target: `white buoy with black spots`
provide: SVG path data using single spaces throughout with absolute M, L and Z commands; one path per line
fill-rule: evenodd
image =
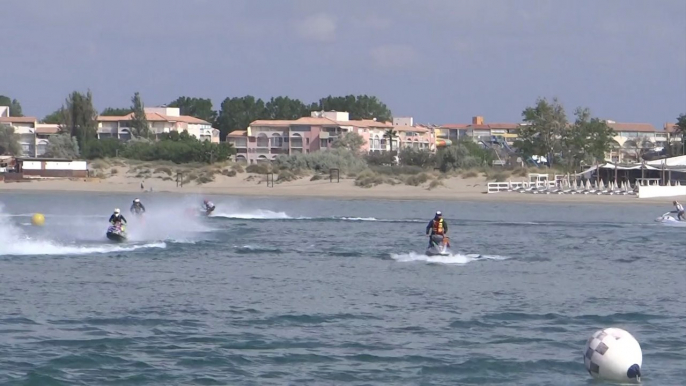
M 640 346 L 636 339 L 628 332 L 622 329 L 616 328 L 606 328 L 595 332 L 587 341 L 584 353 L 584 362 L 586 369 L 593 378 L 609 381 L 623 383 L 632 383 L 636 384 L 641 382 L 642 351 Z

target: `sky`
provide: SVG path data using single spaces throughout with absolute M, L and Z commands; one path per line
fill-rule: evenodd
M 139 91 L 147 107 L 161 105 L 182 96 L 211 98 L 217 110 L 223 98 L 250 95 L 265 99 L 282 95 L 310 102 L 329 95 L 365 94 L 378 96 L 397 116 L 414 116 L 415 122 L 429 124 L 470 123 L 472 116 L 483 116 L 486 122 L 521 122 L 521 112 L 541 97 L 558 97 L 571 117 L 576 106 L 589 107 L 594 116 L 619 122 L 646 122 L 660 128 L 686 111 L 686 0 L 668 0 L 304 0 L 1 0 L 0 93 L 20 100 L 25 115 L 43 117 L 61 106 L 69 92 L 92 90 L 97 110 L 107 107 L 128 107 L 133 93 Z

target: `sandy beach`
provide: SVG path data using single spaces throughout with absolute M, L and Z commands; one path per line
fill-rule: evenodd
M 265 175 L 240 173 L 232 177 L 216 173 L 213 181 L 199 185 L 194 181 L 181 186 L 168 176 L 152 175 L 143 179 L 133 171 L 127 169 L 127 172 L 98 178 L 74 179 L 46 179 L 23 182 L 0 182 L 0 192 L 91 192 L 114 193 L 138 193 L 142 195 L 160 193 L 225 195 L 263 197 L 304 197 L 356 199 L 470 201 L 559 203 L 644 204 L 670 203 L 671 198 L 639 199 L 635 196 L 581 194 L 571 195 L 545 194 L 529 194 L 510 192 L 486 193 L 488 180 L 483 176 L 467 178 L 457 177 L 440 179 L 442 185 L 429 189 L 429 183 L 416 186 L 401 184 L 383 184 L 367 188 L 356 186 L 353 178 L 341 178 L 339 182 L 330 182 L 327 177 L 312 181 L 310 176 L 291 181 L 268 184 Z M 524 179 L 512 177 L 512 181 Z

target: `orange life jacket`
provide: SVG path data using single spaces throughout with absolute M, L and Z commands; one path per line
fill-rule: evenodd
M 442 217 L 441 219 L 433 221 L 433 234 L 442 235 L 444 234 L 443 221 Z

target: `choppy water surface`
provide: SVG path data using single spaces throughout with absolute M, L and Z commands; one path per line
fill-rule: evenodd
M 596 329 L 613 326 L 628 329 L 642 344 L 644 384 L 681 386 L 686 378 L 685 229 L 658 225 L 652 220 L 669 209 L 669 201 L 662 207 L 635 205 L 546 205 L 487 203 L 446 203 L 214 198 L 218 212 L 211 218 L 190 218 L 184 213 L 202 198 L 151 194 L 141 197 L 150 211 L 143 224 L 131 220 L 129 244 L 109 244 L 104 237 L 107 219 L 115 205 L 126 213 L 133 196 L 70 194 L 3 194 L 0 228 L 0 385 L 272 385 L 293 384 L 420 385 L 495 384 L 558 385 L 592 384 L 582 362 L 584 342 Z M 424 258 L 424 227 L 436 209 L 444 211 L 449 224 L 455 256 Z M 48 220 L 42 229 L 30 226 L 30 213 L 43 212 Z

